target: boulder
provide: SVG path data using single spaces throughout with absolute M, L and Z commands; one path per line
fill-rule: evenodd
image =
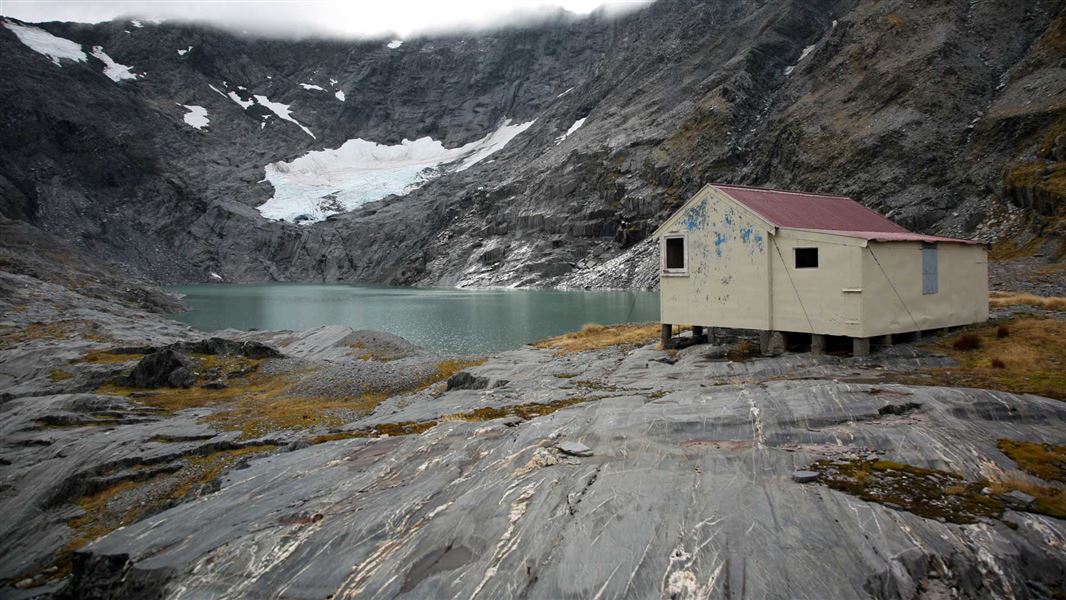
M 1023 508 L 1030 506 L 1035 500 L 1034 496 L 1018 490 L 1013 490 L 1003 495 L 1003 499 L 1012 506 Z
M 447 391 L 468 389 L 473 390 L 487 389 L 489 382 L 487 378 L 475 376 L 465 371 L 462 371 L 451 376 L 447 382 Z
M 591 448 L 584 444 L 574 441 L 565 441 L 557 444 L 556 447 L 562 453 L 573 456 L 584 457 L 591 456 L 593 453 Z
M 270 358 L 278 358 L 284 356 L 279 351 L 271 346 L 255 341 L 235 341 L 217 337 L 213 337 L 195 342 L 180 342 L 170 346 L 183 352 L 194 354 L 225 355 L 230 356 L 242 356 L 253 359 Z
M 792 479 L 798 483 L 808 483 L 817 480 L 820 475 L 819 472 L 807 470 L 797 470 L 792 473 Z
M 139 361 L 127 379 L 128 384 L 133 387 L 149 388 L 168 387 L 181 387 L 186 388 L 195 384 L 197 377 L 194 371 L 194 362 L 187 356 L 169 347 L 147 355 Z

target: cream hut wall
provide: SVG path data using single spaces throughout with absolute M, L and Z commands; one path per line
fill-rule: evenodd
M 986 246 L 976 242 L 913 233 L 848 198 L 727 185 L 707 185 L 654 232 L 660 243 L 661 319 L 666 340 L 668 323 L 706 327 L 748 329 L 763 332 L 763 351 L 783 350 L 787 335 L 809 335 L 812 351 L 825 350 L 826 336 L 851 337 L 855 354 L 868 354 L 871 339 L 890 342 L 891 336 L 979 322 L 988 319 Z

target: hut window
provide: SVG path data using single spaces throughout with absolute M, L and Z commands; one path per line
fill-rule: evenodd
M 938 251 L 936 243 L 922 243 L 922 276 L 923 294 L 926 295 L 938 293 Z
M 672 274 L 687 274 L 687 240 L 685 234 L 677 235 L 665 236 L 663 249 L 664 257 L 664 272 Z
M 794 248 L 795 258 L 795 269 L 809 269 L 818 268 L 818 248 Z

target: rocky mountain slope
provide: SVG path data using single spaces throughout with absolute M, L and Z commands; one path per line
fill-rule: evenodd
M 160 281 L 334 280 L 443 285 L 642 285 L 651 282 L 657 257 L 645 239 L 663 217 L 707 181 L 727 181 L 849 194 L 909 227 L 931 232 L 1012 239 L 1030 253 L 1060 254 L 1066 120 L 1066 24 L 1061 0 L 914 3 L 849 0 L 661 0 L 625 17 L 554 15 L 539 23 L 496 31 L 396 40 L 263 40 L 191 25 L 134 21 L 30 26 L 9 19 L 0 30 L 5 76 L 0 82 L 0 210 L 130 271 Z

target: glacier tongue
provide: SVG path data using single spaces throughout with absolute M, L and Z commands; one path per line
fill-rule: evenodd
M 298 222 L 313 222 L 322 220 L 329 215 L 352 210 L 366 203 L 392 195 L 401 195 L 416 189 L 428 181 L 446 172 L 465 170 L 504 147 L 509 141 L 532 125 L 533 121 L 513 125 L 508 119 L 501 127 L 480 139 L 457 148 L 445 148 L 442 143 L 427 136 L 413 141 L 404 139 L 399 145 L 383 145 L 358 138 L 349 140 L 338 148 L 313 151 L 290 162 L 275 162 L 266 166 L 266 178 L 274 187 L 274 196 L 257 208 L 265 218 Z

